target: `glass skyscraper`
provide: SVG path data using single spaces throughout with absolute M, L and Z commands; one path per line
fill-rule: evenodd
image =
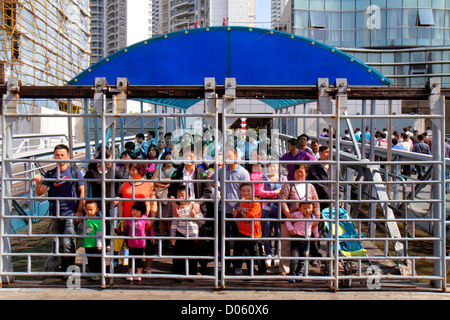
M 396 86 L 416 87 L 425 85 L 430 77 L 441 77 L 443 86 L 450 87 L 450 0 L 290 0 L 284 2 L 284 8 L 280 20 L 277 24 L 278 29 L 322 42 L 346 52 L 377 70 L 391 80 Z

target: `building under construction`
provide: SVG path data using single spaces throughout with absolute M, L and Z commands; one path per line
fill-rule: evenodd
M 90 5 L 88 0 L 41 0 L 37 1 L 25 0 L 1 0 L 0 65 L 1 82 L 4 82 L 6 78 L 15 77 L 24 85 L 64 85 L 70 79 L 88 67 L 90 63 Z M 19 104 L 18 108 L 20 113 L 36 112 L 34 107 L 45 107 L 62 111 L 67 111 L 67 101 L 26 99 Z M 72 100 L 72 110 L 76 112 L 80 104 Z

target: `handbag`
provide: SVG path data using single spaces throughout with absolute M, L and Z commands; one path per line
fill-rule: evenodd
M 155 187 L 156 198 L 159 199 L 168 199 L 168 188 L 166 187 Z M 162 201 L 163 206 L 168 204 L 168 201 Z
M 128 228 L 127 227 L 126 223 L 122 220 L 120 220 L 118 224 L 114 230 L 114 234 L 117 236 L 122 236 L 127 235 Z

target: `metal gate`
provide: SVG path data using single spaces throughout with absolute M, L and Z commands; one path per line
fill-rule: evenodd
M 2 100 L 2 125 L 0 263 L 0 274 L 3 286 L 14 285 L 14 279 L 71 276 L 64 286 L 82 286 L 86 277 L 98 276 L 100 286 L 121 287 L 129 274 L 122 261 L 130 258 L 130 266 L 135 267 L 137 259 L 153 259 L 153 263 L 163 262 L 166 268 L 138 275 L 144 280 L 153 279 L 158 286 L 168 289 L 183 280 L 199 280 L 189 286 L 211 286 L 217 289 L 234 288 L 258 288 L 289 289 L 301 287 L 339 290 L 349 286 L 373 290 L 394 285 L 407 291 L 411 288 L 447 290 L 446 229 L 446 171 L 445 148 L 445 93 L 438 80 L 432 79 L 427 88 L 350 88 L 343 78 L 331 87 L 326 79 L 318 79 L 317 88 L 291 87 L 281 88 L 237 86 L 236 79 L 228 78 L 223 85 L 217 85 L 214 78 L 205 78 L 204 87 L 186 87 L 130 86 L 126 79 L 118 78 L 116 86 L 109 86 L 104 79 L 97 78 L 93 87 L 20 87 L 14 79 L 8 81 Z M 73 254 L 56 252 L 49 246 L 45 252 L 35 252 L 32 247 L 17 251 L 13 241 L 33 238 L 46 239 L 57 248 L 64 237 L 52 231 L 44 234 L 34 232 L 33 224 L 36 220 L 88 219 L 84 217 L 41 216 L 29 215 L 16 204 L 20 198 L 31 208 L 54 197 L 37 197 L 33 188 L 33 176 L 53 164 L 61 162 L 75 163 L 84 168 L 89 164 L 99 164 L 103 172 L 108 164 L 140 162 L 162 164 L 175 160 L 119 160 L 113 147 L 111 160 L 105 160 L 107 145 L 116 146 L 116 120 L 136 116 L 124 113 L 127 98 L 160 97 L 166 96 L 181 98 L 204 97 L 204 113 L 142 113 L 141 118 L 182 118 L 193 117 L 205 119 L 214 136 L 214 157 L 207 161 L 213 165 L 214 178 L 173 180 L 172 183 L 210 183 L 214 189 L 209 198 L 189 200 L 213 208 L 201 218 L 163 218 L 159 215 L 147 218 L 155 223 L 166 221 L 204 222 L 207 231 L 196 238 L 199 243 L 206 244 L 206 249 L 193 254 L 179 256 L 162 246 L 166 241 L 182 239 L 159 234 L 140 238 L 156 241 L 155 252 L 141 256 L 129 256 L 122 252 L 115 254 L 112 249 L 114 240 L 136 238 L 128 235 L 114 236 L 114 229 L 119 220 L 134 221 L 138 219 L 101 215 L 103 231 L 109 225 L 109 231 L 101 236 L 102 248 L 99 254 L 88 254 L 79 250 Z M 225 169 L 219 177 L 219 167 L 226 168 L 232 161 L 219 157 L 218 149 L 224 154 L 226 142 L 236 134 L 227 127 L 238 118 L 272 118 L 271 147 L 273 155 L 280 156 L 287 152 L 287 142 L 292 136 L 286 135 L 280 123 L 285 119 L 326 121 L 330 133 L 339 135 L 344 125 L 350 129 L 352 141 L 345 142 L 338 138 L 320 138 L 317 125 L 316 135 L 320 142 L 329 145 L 332 150 L 329 161 L 285 161 L 274 159 L 256 160 L 263 165 L 278 163 L 281 174 L 285 165 L 322 163 L 329 166 L 334 173 L 324 182 L 333 190 L 346 189 L 344 198 L 319 199 L 317 203 L 329 203 L 329 211 L 345 208 L 352 218 L 336 214 L 310 221 L 324 224 L 320 238 L 306 238 L 311 243 L 320 242 L 321 257 L 306 256 L 305 273 L 280 275 L 279 268 L 271 266 L 268 272 L 262 272 L 255 266 L 264 264 L 266 260 L 299 260 L 291 256 L 268 257 L 263 254 L 238 256 L 226 253 L 225 248 L 241 243 L 255 243 L 259 248 L 264 240 L 280 245 L 293 239 L 289 236 L 255 237 L 253 228 L 251 237 L 229 236 L 225 226 L 245 221 L 254 222 L 254 218 L 234 218 L 224 214 L 228 202 L 250 203 L 257 202 L 279 203 L 277 217 L 255 219 L 260 222 L 286 223 L 286 219 L 281 211 L 281 203 L 291 204 L 297 200 L 263 199 L 240 200 L 226 198 L 227 184 L 243 182 L 227 179 Z M 91 142 L 78 146 L 70 139 L 71 160 L 56 160 L 49 157 L 15 157 L 12 146 L 15 119 L 25 117 L 57 117 L 62 119 L 100 119 L 101 159 L 91 159 Z M 378 147 L 371 143 L 356 143 L 350 119 L 369 121 L 380 119 L 432 119 L 433 155 L 424 155 Z M 429 100 L 430 115 L 378 115 L 373 113 L 349 114 L 347 104 L 350 99 L 356 100 L 397 99 Z M 236 99 L 274 99 L 287 97 L 317 99 L 317 112 L 313 114 L 288 113 L 260 114 L 243 114 L 236 111 Z M 84 99 L 85 113 L 56 115 L 16 114 L 16 104 L 23 98 L 57 98 Z M 46 271 L 36 270 L 39 259 L 75 257 L 77 262 L 71 269 Z M 104 173 L 96 180 L 102 184 L 102 196 L 93 200 L 101 201 L 101 212 L 106 212 L 114 201 L 137 200 L 106 195 L 106 183 L 132 181 L 132 179 L 108 179 Z M 404 178 L 395 168 L 406 165 L 422 166 L 427 168 L 422 179 Z M 190 260 L 205 261 L 208 272 L 189 275 Z M 87 257 L 98 256 L 102 262 L 101 273 L 92 273 L 86 265 Z M 244 259 L 248 264 L 245 273 L 229 272 L 225 266 Z M 171 273 L 172 259 L 184 259 L 185 275 Z M 411 256 L 409 248 L 429 242 L 432 250 Z M 407 207 L 429 205 L 427 213 L 421 216 L 411 215 Z M 27 225 L 22 232 L 14 233 L 12 226 L 14 220 L 25 220 Z M 354 250 L 342 248 L 344 244 L 363 245 L 364 254 L 354 254 Z M 28 185 L 28 190 L 19 196 L 14 192 L 13 183 Z M 432 272 L 423 272 L 416 266 L 423 261 L 432 263 Z M 356 234 L 342 233 L 343 222 L 352 224 Z M 176 198 L 149 199 L 160 206 L 164 202 L 176 203 Z M 417 226 L 424 223 L 429 226 L 429 234 L 417 233 Z M 26 172 L 13 172 L 16 164 L 28 164 Z M 88 235 L 78 233 L 72 236 L 79 244 Z M 76 149 L 86 150 L 84 158 L 74 158 Z M 250 165 L 255 162 L 235 160 L 239 165 Z M 68 121 L 70 137 L 74 134 L 72 122 Z M 253 187 L 266 181 L 250 180 Z M 193 160 L 194 164 L 204 164 L 206 160 Z M 275 181 L 291 185 L 296 181 Z M 12 267 L 20 260 L 24 267 Z M 122 268 L 114 268 L 114 261 L 118 261 Z M 106 108 L 108 102 L 113 104 L 112 111 Z M 291 221 L 307 222 L 299 218 Z M 131 275 L 137 277 L 136 270 Z

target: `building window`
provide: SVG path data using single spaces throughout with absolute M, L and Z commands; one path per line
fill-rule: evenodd
M 434 19 L 433 12 L 431 8 L 419 8 L 418 11 L 418 25 L 421 26 L 433 26 L 434 24 Z
M 411 55 L 411 60 L 412 64 L 410 66 L 410 74 L 427 74 L 427 66 L 426 61 L 425 52 L 412 52 Z
M 325 28 L 326 26 L 325 12 L 321 11 L 310 11 L 310 27 L 313 28 Z
M 20 35 L 17 34 L 13 34 L 11 45 L 11 50 L 12 58 L 15 60 L 19 60 L 20 56 Z

